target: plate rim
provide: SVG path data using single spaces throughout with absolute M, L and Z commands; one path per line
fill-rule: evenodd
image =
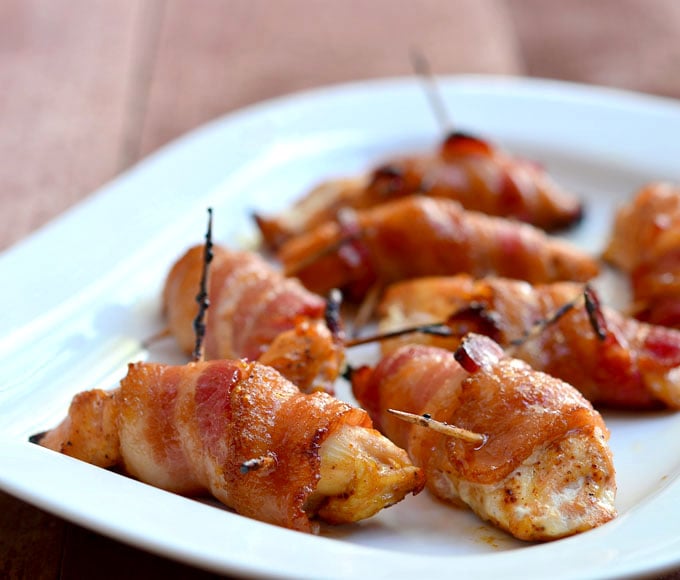
M 139 179 L 144 173 L 158 171 L 160 166 L 186 158 L 187 149 L 195 147 L 197 142 L 208 143 L 216 133 L 229 130 L 234 124 L 302 102 L 323 101 L 329 98 L 356 93 L 393 90 L 407 86 L 412 89 L 421 82 L 415 77 L 388 77 L 377 79 L 336 84 L 292 93 L 254 104 L 211 121 L 165 146 L 113 180 L 27 238 L 5 250 L 0 257 L 0 273 L 10 271 L 16 263 L 32 258 L 39 247 L 62 234 L 100 202 L 113 196 L 131 180 Z M 672 99 L 617 89 L 554 80 L 486 75 L 446 75 L 438 78 L 446 90 L 454 92 L 462 87 L 466 90 L 488 91 L 499 99 L 499 91 L 508 92 L 511 88 L 514 98 L 531 95 L 535 99 L 545 90 L 555 100 L 566 94 L 574 102 L 589 102 L 601 105 L 612 100 L 625 108 L 642 109 L 670 114 L 680 120 L 680 103 Z M 20 488 L 14 480 L 0 474 L 0 486 L 14 495 L 68 519 L 78 521 L 78 515 L 72 511 L 59 513 L 56 505 L 29 488 Z M 653 563 L 642 564 L 637 568 L 629 567 L 616 573 L 630 575 L 663 571 L 680 563 L 680 555 L 674 556 L 667 554 L 665 558 L 659 558 Z M 184 554 L 181 560 L 196 566 L 222 572 L 231 572 L 254 574 L 272 574 L 275 570 L 244 567 L 233 570 L 213 568 L 212 564 L 204 559 L 192 560 L 190 554 Z M 78 523 L 124 542 L 130 542 L 123 530 L 115 529 L 105 523 L 85 520 Z M 3 442 L 1 456 L 23 465 L 19 456 L 27 447 L 1 435 Z M 26 330 L 21 326 L 15 326 L 7 332 L 0 328 L 0 342 L 21 335 Z M 453 558 L 472 558 L 515 560 L 503 553 Z M 146 548 L 167 557 L 173 556 L 151 541 Z M 371 549 L 352 545 L 351 551 Z M 411 554 L 408 557 L 418 561 L 421 557 Z M 51 310 L 36 315 L 47 316 Z M 670 486 L 661 495 L 668 495 Z M 217 187 L 216 183 L 206 187 Z M 95 293 L 99 287 L 90 290 Z M 53 323 L 48 319 L 47 326 Z

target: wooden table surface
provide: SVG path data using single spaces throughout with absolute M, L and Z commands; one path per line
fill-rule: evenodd
M 467 72 L 543 76 L 618 86 L 680 97 L 678 30 L 680 26 L 680 2 L 657 0 L 643 3 L 632 0 L 577 0 L 563 13 L 539 0 L 456 0 L 311 2 L 303 0 L 205 0 L 197 3 L 184 0 L 75 0 L 59 3 L 48 0 L 4 0 L 0 5 L 0 237 L 0 251 L 11 246 L 168 141 L 205 122 L 247 104 L 300 89 L 365 78 L 411 74 L 408 53 L 413 46 L 427 54 L 434 68 L 442 74 Z M 137 577 L 208 578 L 212 575 L 107 539 L 0 492 L 0 578 L 63 579 Z

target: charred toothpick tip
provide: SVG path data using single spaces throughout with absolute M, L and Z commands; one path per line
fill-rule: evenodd
M 328 295 L 324 312 L 324 318 L 326 325 L 334 337 L 342 337 L 343 332 L 341 314 L 342 294 L 339 289 L 332 289 Z
M 345 368 L 342 372 L 340 376 L 347 381 L 350 382 L 352 381 L 352 376 L 356 369 L 350 365 L 348 363 Z
M 240 469 L 240 474 L 245 474 L 253 471 L 271 467 L 275 464 L 275 460 L 273 456 L 269 454 L 267 454 L 259 457 L 253 458 L 246 461 L 241 464 Z
M 571 300 L 565 303 L 561 306 L 551 315 L 538 321 L 521 336 L 509 342 L 508 352 L 515 348 L 522 346 L 531 339 L 540 335 L 548 327 L 556 323 L 568 313 L 577 306 L 579 302 L 583 299 L 584 295 L 581 293 Z
M 588 284 L 586 284 L 584 291 L 585 306 L 589 321 L 597 337 L 600 341 L 604 341 L 607 337 L 607 326 L 605 317 L 600 304 L 598 296 L 594 289 Z
M 195 298 L 199 306 L 198 312 L 193 324 L 196 339 L 193 355 L 193 361 L 199 361 L 203 359 L 203 344 L 206 328 L 205 317 L 209 304 L 208 289 L 207 291 L 209 265 L 213 258 L 212 225 L 212 208 L 208 208 L 208 224 L 205 237 L 206 241 L 204 246 L 203 265 L 199 291 Z
M 407 422 L 431 429 L 447 436 L 456 438 L 482 446 L 488 440 L 486 435 L 477 433 L 443 422 L 432 419 L 429 414 L 419 415 L 388 408 L 388 412 Z
M 43 431 L 30 436 L 28 439 L 29 442 L 34 444 L 38 444 L 39 445 L 41 441 L 47 433 L 47 431 Z
M 514 349 L 523 345 L 531 339 L 537 336 L 549 326 L 556 323 L 569 312 L 578 306 L 583 301 L 590 324 L 598 339 L 602 341 L 606 339 L 608 331 L 605 317 L 603 312 L 596 292 L 589 284 L 585 284 L 583 292 L 561 306 L 550 316 L 538 321 L 520 337 L 510 341 L 507 351 L 511 353 Z

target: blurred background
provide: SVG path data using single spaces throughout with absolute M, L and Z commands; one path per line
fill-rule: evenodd
M 675 0 L 438 0 L 385 0 L 332 2 L 328 0 L 138 0 L 70 0 L 1 0 L 0 13 L 0 250 L 7 248 L 170 140 L 208 121 L 243 106 L 272 97 L 317 86 L 378 77 L 412 75 L 409 50 L 416 46 L 427 56 L 436 74 L 474 73 L 540 77 L 611 86 L 680 99 L 680 3 Z M 66 578 L 115 577 L 132 572 L 153 577 L 210 577 L 204 574 L 102 538 L 0 493 L 0 578 Z
M 409 49 L 418 46 L 438 74 L 477 73 L 538 76 L 618 87 L 680 98 L 680 3 L 674 0 L 572 0 L 567 3 L 547 0 L 346 0 L 342 3 L 323 0 L 203 0 L 197 3 L 186 0 L 72 0 L 65 3 L 46 0 L 3 0 L 0 4 L 0 165 L 0 249 L 6 248 L 160 146 L 203 123 L 242 106 L 282 94 L 321 85 L 377 77 L 412 74 Z

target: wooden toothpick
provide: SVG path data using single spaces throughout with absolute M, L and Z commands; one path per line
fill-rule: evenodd
M 204 360 L 204 342 L 206 327 L 205 320 L 205 316 L 210 304 L 208 294 L 208 281 L 209 265 L 213 258 L 212 225 L 212 208 L 208 208 L 208 223 L 205 238 L 202 273 L 200 283 L 199 291 L 195 298 L 198 305 L 198 312 L 193 324 L 195 335 L 195 346 L 193 354 L 194 363 Z
M 388 412 L 407 422 L 431 429 L 444 435 L 480 445 L 484 444 L 487 439 L 486 435 L 477 433 L 440 421 L 431 418 L 429 414 L 419 415 L 393 409 L 388 409 Z

